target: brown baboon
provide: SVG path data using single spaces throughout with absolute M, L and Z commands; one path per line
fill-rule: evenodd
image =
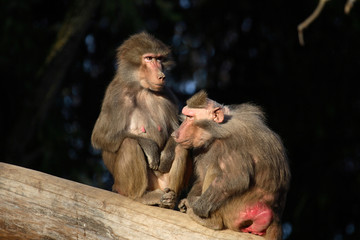
M 119 47 L 117 52 L 118 68 L 114 78 L 107 88 L 103 102 L 100 114 L 95 124 L 92 135 L 92 143 L 95 148 L 102 150 L 102 156 L 106 166 L 113 176 L 114 180 L 113 191 L 146 204 L 174 208 L 177 196 L 188 179 L 188 152 L 174 141 L 170 134 L 179 126 L 178 109 L 176 97 L 165 85 L 165 71 L 171 64 L 169 58 L 170 48 L 160 41 L 152 36 L 143 32 L 132 36 Z
M 187 101 L 187 105 L 182 111 L 186 118 L 173 136 L 178 143 L 188 149 L 192 148 L 196 173 L 196 180 L 186 199 L 180 202 L 179 207 L 182 211 L 186 211 L 197 222 L 210 228 L 217 229 L 227 228 L 238 231 L 249 232 L 259 235 L 264 235 L 266 239 L 281 239 L 282 231 L 280 222 L 290 181 L 290 172 L 284 148 L 279 136 L 272 131 L 265 125 L 263 112 L 257 106 L 250 104 L 223 106 L 208 98 L 206 93 L 202 91 Z

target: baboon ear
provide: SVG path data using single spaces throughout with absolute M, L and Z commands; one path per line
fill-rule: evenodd
M 222 123 L 224 120 L 224 112 L 222 108 L 218 107 L 214 109 L 213 112 L 213 116 L 214 116 L 213 120 L 217 123 Z

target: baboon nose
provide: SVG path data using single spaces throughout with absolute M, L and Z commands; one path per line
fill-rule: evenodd
M 158 78 L 162 80 L 166 79 L 165 78 L 165 74 L 163 72 L 159 72 L 158 74 Z

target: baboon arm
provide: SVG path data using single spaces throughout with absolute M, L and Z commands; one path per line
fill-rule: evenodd
M 169 172 L 170 170 L 175 157 L 175 148 L 177 144 L 176 144 L 175 140 L 171 137 L 170 137 L 167 142 L 160 156 L 160 162 L 159 171 L 165 173 L 165 172 Z
M 118 81 L 112 81 L 106 91 L 102 106 L 101 111 L 97 120 L 94 127 L 91 138 L 92 144 L 94 148 L 112 152 L 116 152 L 119 148 L 124 138 L 124 134 L 126 131 L 127 126 L 129 126 L 129 117 L 132 113 L 133 109 L 135 108 L 134 104 L 126 90 L 131 86 L 126 86 L 117 82 Z M 120 87 L 122 91 L 118 91 Z
M 228 155 L 219 157 L 218 162 L 217 169 L 216 169 L 219 173 L 214 179 L 206 190 L 206 191 L 202 193 L 200 198 L 193 204 L 194 213 L 202 217 L 208 217 L 210 213 L 216 210 L 230 197 L 235 193 L 241 193 L 249 189 L 254 172 L 254 167 L 252 163 L 252 160 L 248 158 L 250 156 L 240 156 L 232 155 L 230 151 Z M 235 159 L 238 157 L 242 157 L 244 159 Z M 236 166 L 235 164 L 240 164 L 240 166 Z

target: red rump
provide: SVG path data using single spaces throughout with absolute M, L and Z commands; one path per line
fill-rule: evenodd
M 273 214 L 271 210 L 265 203 L 261 202 L 258 202 L 254 205 L 246 207 L 245 211 L 241 211 L 239 214 L 239 218 L 238 218 L 237 222 L 241 232 L 252 233 L 260 236 L 265 234 L 267 229 L 271 222 L 273 217 Z M 243 226 L 245 225 L 247 226 L 243 228 L 240 226 Z M 248 225 L 249 221 L 252 225 Z

